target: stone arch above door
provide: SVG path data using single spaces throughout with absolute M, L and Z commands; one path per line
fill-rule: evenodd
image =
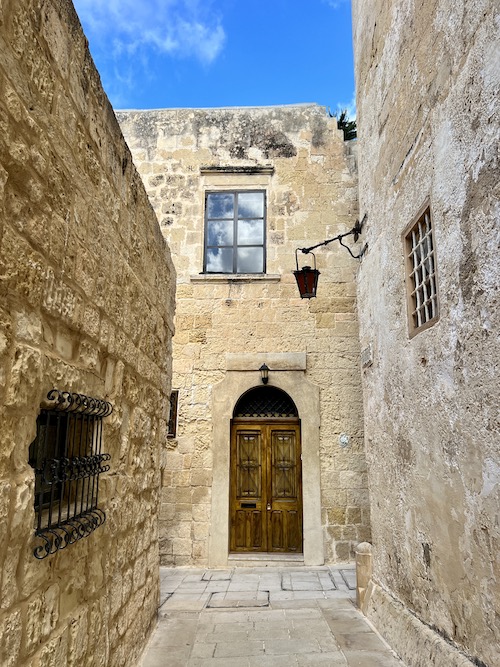
M 269 385 L 277 387 L 288 394 L 297 408 L 302 428 L 302 457 L 304 536 L 304 564 L 309 565 L 322 565 L 324 561 L 324 551 L 321 518 L 319 443 L 320 411 L 319 388 L 306 379 L 306 353 L 290 353 L 276 354 L 261 354 L 226 355 L 226 377 L 214 387 L 212 397 L 212 424 L 213 472 L 211 522 L 209 542 L 209 567 L 222 567 L 227 565 L 229 548 L 229 486 L 230 430 L 231 420 L 236 403 L 244 393 L 260 384 L 259 368 L 264 361 L 269 367 Z

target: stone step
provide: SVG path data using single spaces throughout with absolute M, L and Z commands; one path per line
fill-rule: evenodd
M 251 554 L 247 553 L 241 554 L 230 554 L 228 557 L 228 566 L 237 567 L 296 567 L 304 566 L 303 554 L 295 554 L 257 553 Z

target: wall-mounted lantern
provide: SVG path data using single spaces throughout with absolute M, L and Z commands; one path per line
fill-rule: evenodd
M 265 385 L 268 383 L 269 370 L 270 370 L 268 366 L 264 363 L 263 363 L 259 369 L 261 376 L 262 383 Z
M 320 273 L 316 267 L 316 259 L 314 253 L 310 252 L 305 253 L 305 249 L 300 249 L 296 249 L 295 253 L 296 255 L 296 271 L 292 272 L 294 273 L 301 298 L 312 298 L 316 296 L 316 292 L 318 280 Z M 308 265 L 306 265 L 299 269 L 298 258 L 297 252 L 300 250 L 305 254 L 312 255 L 314 262 L 314 268 Z
M 319 247 L 327 245 L 335 241 L 339 241 L 340 245 L 347 249 L 353 258 L 360 259 L 367 250 L 367 244 L 365 244 L 360 253 L 356 255 L 352 252 L 351 248 L 343 243 L 342 239 L 353 234 L 354 242 L 358 240 L 367 217 L 366 213 L 361 222 L 357 221 L 354 227 L 349 231 L 327 240 L 307 248 L 297 248 L 295 252 L 296 254 L 296 271 L 293 272 L 295 276 L 301 298 L 311 298 L 316 297 L 317 286 L 320 273 L 316 268 L 316 259 L 313 250 Z M 308 265 L 299 270 L 297 253 L 300 251 L 305 254 L 314 256 L 314 268 Z

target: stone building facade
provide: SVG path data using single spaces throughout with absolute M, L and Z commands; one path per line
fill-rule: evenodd
M 369 537 L 369 504 L 363 441 L 355 278 L 359 263 L 337 244 L 317 251 L 317 266 L 321 273 L 317 299 L 301 301 L 294 278 L 295 249 L 311 245 L 353 228 L 358 214 L 354 145 L 344 142 L 335 120 L 316 104 L 273 108 L 192 109 L 116 112 L 119 122 L 173 255 L 178 277 L 173 387 L 179 391 L 177 433 L 165 443 L 160 524 L 160 547 L 162 564 L 217 566 L 291 552 L 308 565 L 351 558 L 355 544 Z M 259 368 L 265 363 L 270 368 L 268 388 L 290 399 L 300 422 L 298 436 L 303 450 L 299 463 L 298 524 L 275 530 L 303 530 L 303 537 L 284 543 L 271 526 L 280 521 L 279 496 L 269 490 L 267 500 L 254 491 L 233 489 L 243 473 L 231 452 L 231 428 L 239 414 L 239 399 L 262 386 Z M 276 418 L 262 408 L 261 423 L 246 423 L 246 439 Z M 262 471 L 269 481 L 275 470 Z M 349 442 L 338 440 L 343 433 Z
M 374 568 L 363 609 L 409 667 L 492 666 L 498 662 L 499 610 L 498 524 L 499 192 L 499 16 L 495 0 L 460 3 L 444 0 L 353 2 L 359 126 L 359 200 L 354 145 L 343 141 L 334 121 L 318 105 L 240 109 L 133 111 L 117 114 L 161 226 L 157 221 L 94 67 L 70 0 L 0 2 L 0 659 L 2 666 L 135 665 L 157 615 L 159 563 L 222 566 L 267 558 L 314 564 L 351 558 L 355 544 L 369 539 L 372 509 Z M 87 490 L 85 505 L 98 524 L 89 485 L 78 487 L 65 462 L 76 433 L 96 433 L 70 419 L 71 408 L 103 433 L 103 451 L 111 455 L 109 471 L 88 476 L 99 480 L 99 507 L 107 520 L 91 532 L 82 517 L 48 519 L 50 508 L 77 507 L 78 488 Z M 320 281 L 316 300 L 300 300 L 294 280 L 295 250 L 348 231 L 367 214 L 361 243 L 369 242 L 361 266 L 335 243 L 316 251 Z M 178 391 L 177 420 L 168 422 L 175 282 L 175 271 L 164 237 L 172 247 L 178 274 L 173 386 Z M 58 448 L 60 462 L 43 478 L 36 456 L 41 442 Z M 69 392 L 61 404 L 46 397 L 53 388 Z M 264 456 L 252 460 L 254 442 L 264 442 Z M 49 429 L 51 417 L 67 431 L 64 437 Z M 54 493 L 46 491 L 50 475 L 59 475 Z M 79 398 L 83 394 L 110 402 L 112 413 L 102 403 Z M 261 382 L 261 365 L 269 366 L 268 384 Z
M 168 414 L 164 398 L 170 392 L 175 276 L 169 252 L 93 64 L 77 17 L 70 0 L 20 1 L 0 3 L 0 582 L 0 662 L 1 666 L 135 666 L 156 619 L 159 592 L 157 510 L 159 499 L 160 441 L 164 441 Z M 68 402 L 45 401 L 52 388 L 109 401 L 114 409 L 108 417 L 106 404 L 71 396 L 73 413 L 69 417 Z M 102 453 L 109 453 L 109 471 L 98 475 L 90 456 L 99 456 L 95 438 L 102 424 Z M 78 440 L 80 463 L 70 451 Z M 37 515 L 41 522 L 39 537 L 35 537 Z M 45 451 L 48 464 L 38 462 Z M 98 510 L 92 503 L 98 494 Z
M 499 454 L 500 440 L 498 372 L 500 319 L 499 284 L 500 207 L 499 132 L 500 55 L 498 1 L 462 2 L 439 0 L 420 2 L 354 0 L 353 4 L 360 162 L 359 167 L 360 214 L 367 214 L 366 236 L 369 246 L 358 276 L 360 339 L 365 363 L 363 378 L 366 439 L 372 510 L 374 572 L 365 612 L 410 667 L 434 665 L 497 665 L 500 611 L 499 528 Z M 413 252 L 415 225 L 431 226 L 432 258 L 425 242 Z M 417 294 L 413 295 L 415 271 L 422 286 L 418 296 L 428 298 L 428 312 L 414 315 Z M 435 288 L 435 311 L 431 304 Z

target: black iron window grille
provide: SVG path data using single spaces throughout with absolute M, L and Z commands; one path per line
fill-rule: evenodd
M 246 392 L 238 401 L 234 409 L 233 418 L 294 418 L 298 417 L 298 412 L 296 407 L 289 395 L 277 387 L 264 386 L 254 388 Z
M 42 409 L 37 420 L 37 434 L 30 446 L 29 461 L 35 472 L 35 504 L 36 524 L 35 533 L 38 543 L 34 550 L 34 557 L 42 559 L 89 535 L 105 521 L 105 512 L 98 507 L 99 475 L 109 470 L 110 455 L 102 452 L 103 438 L 103 418 L 111 414 L 113 408 L 109 402 L 79 394 L 52 389 L 47 395 L 49 407 Z

